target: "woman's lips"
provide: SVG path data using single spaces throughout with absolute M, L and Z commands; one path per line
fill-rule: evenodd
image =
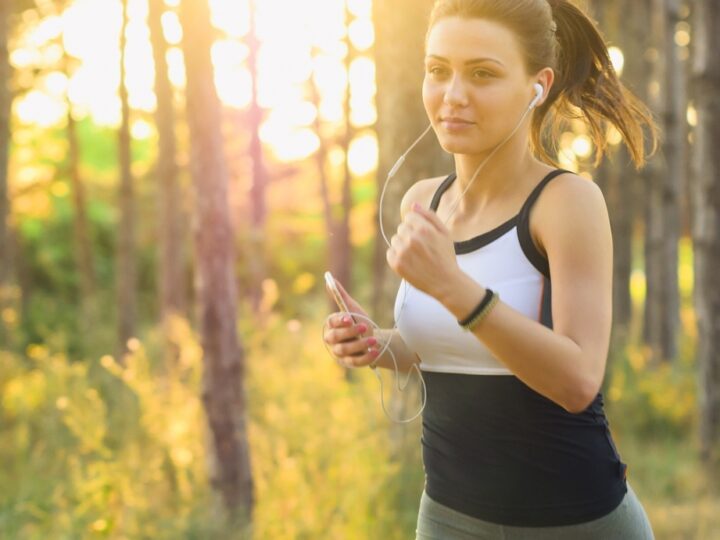
M 450 130 L 456 130 L 467 129 L 475 123 L 465 121 L 460 119 L 449 118 L 441 119 L 441 124 L 445 129 Z

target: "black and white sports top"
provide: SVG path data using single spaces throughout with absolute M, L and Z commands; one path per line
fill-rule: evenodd
M 395 317 L 400 335 L 411 350 L 418 354 L 428 396 L 423 415 L 422 445 L 426 492 L 431 498 L 444 505 L 479 519 L 514 526 L 556 526 L 593 520 L 612 511 L 626 494 L 626 467 L 616 450 L 603 409 L 603 396 L 599 392 L 589 408 L 576 415 L 525 385 L 472 334 L 461 329 L 455 317 L 439 301 L 406 283 L 401 283 L 395 302 Z M 567 170 L 555 170 L 548 174 L 531 193 L 516 216 L 492 230 L 467 240 L 454 242 L 459 267 L 479 283 L 498 292 L 502 301 L 534 320 L 552 329 L 551 284 L 548 262 L 533 244 L 529 229 L 529 211 L 547 183 Z M 430 209 L 437 211 L 440 198 L 457 176 L 453 172 L 441 183 L 432 200 Z

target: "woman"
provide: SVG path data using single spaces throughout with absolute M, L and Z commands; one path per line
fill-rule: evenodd
M 418 181 L 406 192 L 401 204 L 402 221 L 386 253 L 389 266 L 408 284 L 404 303 L 399 290 L 395 308 L 397 331 L 374 330 L 364 322 L 355 323 L 340 313 L 332 314 L 324 338 L 342 366 L 395 368 L 387 352 L 378 357 L 387 340 L 404 373 L 419 362 L 427 388 L 422 438 L 425 479 L 417 522 L 417 539 L 653 539 L 647 515 L 627 480 L 627 470 L 611 437 L 600 391 L 608 353 L 612 313 L 612 235 L 602 191 L 590 180 L 557 168 L 552 155 L 562 118 L 582 117 L 596 146 L 598 162 L 604 153 L 608 123 L 620 132 L 637 167 L 644 163 L 644 125 L 655 143 L 655 128 L 649 111 L 617 80 L 603 39 L 585 14 L 566 0 L 437 0 L 431 14 L 426 41 L 423 103 L 441 146 L 455 157 L 455 171 L 448 176 Z M 351 312 L 366 312 L 339 286 Z

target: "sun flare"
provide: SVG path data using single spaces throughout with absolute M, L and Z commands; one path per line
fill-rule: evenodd
M 368 54 L 374 40 L 370 0 L 348 0 L 348 18 L 346 22 L 342 3 L 334 0 L 256 0 L 255 27 L 259 44 L 256 79 L 257 101 L 264 110 L 261 137 L 278 160 L 303 159 L 317 150 L 319 140 L 310 127 L 315 120 L 336 124 L 343 121 L 345 94 L 350 83 L 350 122 L 356 129 L 372 126 L 376 120 L 374 62 Z M 119 95 L 120 69 L 119 35 L 122 25 L 122 5 L 120 0 L 73 0 L 62 15 L 45 17 L 27 25 L 11 53 L 11 63 L 20 70 L 39 65 L 51 66 L 42 84 L 16 100 L 15 111 L 22 123 L 48 127 L 62 123 L 70 100 L 74 115 L 88 115 L 99 125 L 114 127 L 119 125 L 121 116 Z M 250 0 L 210 0 L 211 20 L 218 34 L 211 51 L 218 97 L 227 108 L 246 109 L 252 100 L 252 75 L 249 68 L 250 50 L 248 43 Z M 131 109 L 151 113 L 156 107 L 154 88 L 154 65 L 148 25 L 147 0 L 128 0 L 128 23 L 126 33 L 126 82 Z M 167 9 L 162 18 L 163 34 L 170 47 L 167 54 L 169 79 L 178 90 L 185 85 L 185 72 L 181 44 L 183 33 L 177 13 L 178 0 L 165 0 Z M 77 66 L 69 72 L 56 71 L 64 53 L 77 60 Z M 147 126 L 136 123 L 133 135 L 143 139 L 148 136 Z M 346 70 L 347 40 L 356 51 L 356 56 Z M 351 159 L 351 168 L 358 173 L 369 166 Z M 316 85 L 320 103 L 312 103 L 310 85 Z M 358 140 L 360 147 L 368 145 Z

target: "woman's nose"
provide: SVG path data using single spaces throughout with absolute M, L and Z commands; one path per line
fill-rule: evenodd
M 445 89 L 444 96 L 444 101 L 446 104 L 455 106 L 467 104 L 467 94 L 463 83 L 460 76 L 455 76 L 450 79 Z

